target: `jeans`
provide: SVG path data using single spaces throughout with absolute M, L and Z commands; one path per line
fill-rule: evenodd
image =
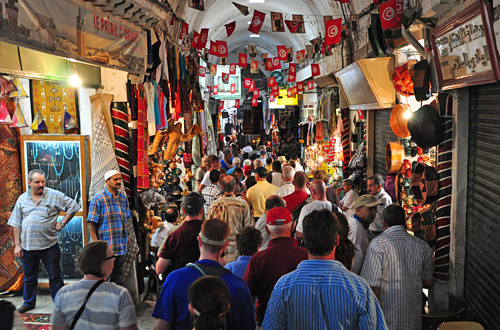
M 57 243 L 49 248 L 42 250 L 31 250 L 33 251 L 23 250 L 23 254 L 24 286 L 23 292 L 24 304 L 31 307 L 35 307 L 36 303 L 36 298 L 38 283 L 39 262 L 42 261 L 49 274 L 49 282 L 51 297 L 54 299 L 58 291 L 64 284 L 60 264 L 60 254 L 59 244 Z

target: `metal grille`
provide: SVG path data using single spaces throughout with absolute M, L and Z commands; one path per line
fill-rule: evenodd
M 387 170 L 385 160 L 385 148 L 386 144 L 390 142 L 399 141 L 399 139 L 393 132 L 390 125 L 390 118 L 391 110 L 375 110 L 375 123 L 374 140 L 375 154 L 374 173 L 379 174 L 385 177 L 387 173 Z
M 470 89 L 470 109 L 468 183 L 466 238 L 466 252 L 464 282 L 464 295 L 469 309 L 481 319 L 486 328 L 495 329 L 500 329 L 500 284 L 498 280 L 500 272 L 500 255 L 498 251 L 500 228 L 499 216 L 500 212 L 500 109 L 500 84 L 494 84 Z

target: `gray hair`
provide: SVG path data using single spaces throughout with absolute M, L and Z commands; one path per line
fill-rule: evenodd
M 377 174 L 377 175 L 372 176 L 368 177 L 367 181 L 370 180 L 374 180 L 374 182 L 376 185 L 380 185 L 380 186 L 384 187 L 385 180 L 384 179 L 382 176 Z
M 347 179 L 342 182 L 351 187 L 355 186 L 354 185 L 354 184 L 352 180 L 348 179 Z
M 285 166 L 282 171 L 283 180 L 284 179 L 291 179 L 293 180 L 295 173 L 295 169 L 293 167 L 289 166 Z
M 34 173 L 35 174 L 40 174 L 46 177 L 46 175 L 44 171 L 40 169 L 33 169 L 29 171 L 27 177 L 28 181 L 32 181 Z
M 242 161 L 238 158 L 236 156 L 233 160 L 232 165 L 235 166 L 239 166 L 241 162 Z
M 245 159 L 243 162 L 243 167 L 246 166 L 250 166 L 251 164 L 251 160 L 249 159 Z

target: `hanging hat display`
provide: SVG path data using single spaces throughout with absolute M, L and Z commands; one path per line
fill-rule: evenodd
M 40 112 L 41 111 L 37 111 L 34 118 L 32 123 L 30 127 L 33 131 L 35 133 L 48 133 L 48 129 L 46 124 Z
M 415 64 L 411 70 L 410 75 L 411 73 L 411 77 L 414 87 L 415 97 L 417 101 L 422 101 L 427 100 L 431 96 L 430 83 L 430 67 L 426 59 L 423 59 Z
M 406 63 L 402 65 L 395 68 L 393 75 L 393 85 L 396 91 L 400 94 L 404 96 L 410 96 L 414 95 L 414 85 L 410 73 L 409 69 L 414 66 L 416 62 L 415 60 L 411 60 Z
M 403 163 L 404 154 L 404 150 L 401 144 L 397 141 L 398 142 L 390 142 L 386 144 L 385 151 L 385 156 L 387 172 L 391 174 L 397 173 L 400 169 Z
M 26 121 L 22 111 L 20 107 L 18 102 L 16 102 L 16 109 L 12 118 L 12 123 L 9 127 L 16 128 L 28 127 L 28 125 Z
M 17 90 L 17 88 L 12 81 L 9 80 L 0 75 L 0 96 L 8 96 L 13 92 Z
M 75 133 L 77 130 L 78 126 L 76 121 L 75 120 L 68 111 L 65 111 L 64 115 L 63 124 L 64 131 L 66 134 Z
M 406 138 L 410 136 L 407 124 L 409 120 L 405 118 L 405 112 L 410 111 L 408 106 L 403 104 L 397 104 L 393 109 L 390 116 L 390 125 L 392 130 L 395 135 L 402 138 Z
M 425 105 L 415 112 L 413 112 L 411 117 L 408 121 L 408 128 L 412 137 L 412 140 L 419 146 L 424 149 L 426 149 L 435 146 L 441 142 L 443 137 L 443 132 L 442 125 L 443 121 L 442 118 L 436 110 L 431 106 Z
M 5 124 L 9 125 L 12 124 L 12 119 L 10 115 L 4 100 L 2 98 L 0 108 L 0 124 Z
M 20 78 L 16 78 L 18 77 L 14 78 L 12 82 L 15 86 L 18 89 L 13 91 L 9 94 L 10 99 L 11 98 L 23 98 L 28 97 L 28 96 L 24 88 L 21 83 Z

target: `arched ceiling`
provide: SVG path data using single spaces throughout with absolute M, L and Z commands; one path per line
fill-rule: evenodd
M 229 52 L 228 62 L 235 62 L 239 52 L 247 52 L 247 46 L 251 44 L 257 46 L 258 56 L 263 53 L 269 53 L 270 58 L 276 56 L 276 45 L 285 45 L 293 48 L 294 52 L 304 48 L 309 41 L 320 35 L 324 36 L 324 15 L 331 15 L 339 18 L 342 14 L 340 2 L 332 0 L 267 0 L 263 3 L 249 3 L 249 0 L 234 0 L 234 2 L 247 6 L 249 10 L 249 15 L 245 16 L 233 5 L 231 0 L 205 0 L 204 11 L 195 10 L 188 6 L 188 0 L 169 0 L 171 6 L 179 17 L 185 20 L 189 25 L 189 29 L 198 31 L 203 28 L 209 28 L 209 40 L 227 40 Z M 283 20 L 292 20 L 292 14 L 300 14 L 304 16 L 305 26 L 305 34 L 290 33 L 285 25 L 285 32 L 273 32 L 271 26 L 271 12 L 279 12 L 283 14 Z M 248 31 L 249 23 L 252 18 L 254 9 L 264 12 L 266 16 L 258 38 L 250 38 L 252 32 Z M 225 25 L 236 20 L 236 28 L 231 36 L 227 37 Z

